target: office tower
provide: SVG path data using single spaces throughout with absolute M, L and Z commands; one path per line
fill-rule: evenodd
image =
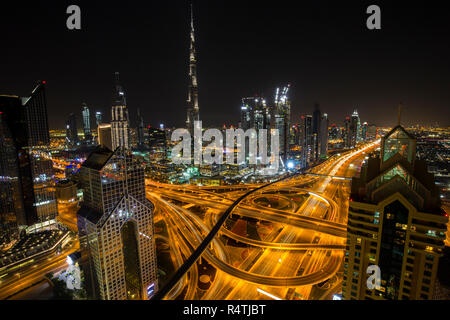
M 144 137 L 144 129 L 145 131 L 144 123 L 143 119 L 140 113 L 140 109 L 138 107 L 137 111 L 138 129 L 137 127 L 138 144 L 138 148 L 140 149 L 144 148 L 145 144 Z
M 194 27 L 193 14 L 192 3 L 191 5 L 191 13 L 190 36 L 190 45 L 189 68 L 189 82 L 188 89 L 187 110 L 187 114 L 186 127 L 193 136 L 194 125 L 194 121 L 200 121 L 199 114 L 198 95 L 197 72 L 197 63 L 195 46 Z
M 327 113 L 323 113 L 321 118 L 320 125 L 319 135 L 320 139 L 320 150 L 319 154 L 320 158 L 326 158 L 328 153 L 328 139 L 329 135 L 328 128 L 329 124 L 328 117 Z
M 25 111 L 20 96 L 0 95 L 0 107 L 3 135 L 2 151 L 0 154 L 2 165 L 1 179 L 2 189 L 7 189 L 15 187 L 14 194 L 22 193 L 22 197 L 11 199 L 7 197 L 2 197 L 2 204 L 0 208 L 2 217 L 11 217 L 11 205 L 15 205 L 14 206 L 18 228 L 24 228 L 37 222 L 37 213 L 35 205 L 35 198 L 33 186 L 32 165 L 30 155 L 27 150 L 29 141 L 28 136 L 27 125 L 25 121 Z M 14 223 L 3 222 L 4 233 L 7 237 L 17 235 L 16 230 L 7 231 Z M 19 185 L 12 186 L 14 181 L 18 181 Z M 11 144 L 12 139 L 13 147 Z
M 350 126 L 350 131 L 349 135 L 350 135 L 349 145 L 350 149 L 355 147 L 357 143 L 361 141 L 361 136 L 360 119 L 357 110 L 355 109 L 351 117 Z
M 257 130 L 262 129 L 266 129 L 268 130 L 272 128 L 273 109 L 268 106 L 265 98 L 256 96 L 253 100 L 254 101 L 253 110 L 253 120 L 254 122 L 252 128 Z
M 342 137 L 344 141 L 344 144 L 345 148 L 351 148 L 352 142 L 351 125 L 351 121 L 350 117 L 346 117 L 344 121 L 343 131 L 343 135 Z
M 0 110 L 0 247 L 17 238 L 19 234 L 19 224 L 25 224 L 25 215 L 19 169 L 17 155 L 18 155 L 14 139 L 8 125 L 4 119 L 5 115 Z M 0 109 L 3 111 L 2 96 L 0 96 Z
M 84 137 L 84 141 L 89 144 L 92 142 L 91 123 L 91 118 L 90 111 L 85 102 L 82 105 L 82 118 Z
M 6 95 L 0 96 L 0 111 L 2 115 L 2 124 L 5 134 L 4 151 L 0 157 L 9 164 L 3 164 L 4 178 L 1 183 L 11 184 L 11 193 L 15 198 L 7 200 L 9 204 L 14 203 L 16 214 L 17 223 L 20 230 L 29 227 L 35 229 L 52 224 L 57 214 L 57 207 L 54 188 L 54 173 L 50 154 L 47 149 L 49 141 L 45 91 L 45 80 L 35 86 L 29 97 L 20 98 L 16 96 Z M 22 201 L 16 198 L 21 193 Z M 20 192 L 15 180 L 20 184 Z
M 27 125 L 28 137 L 28 146 L 32 147 L 37 146 L 48 146 L 50 142 L 48 123 L 48 118 L 46 104 L 45 86 L 46 82 L 42 81 L 36 85 L 29 97 L 21 98 L 25 113 L 25 120 Z
M 113 151 L 118 147 L 130 148 L 130 134 L 129 121 L 128 110 L 126 102 L 126 95 L 120 82 L 119 76 L 119 72 L 115 72 L 115 83 L 113 96 L 111 124 L 112 144 Z
M 442 254 L 448 218 L 440 207 L 439 191 L 435 184 L 433 175 L 428 172 L 426 162 L 416 158 L 416 140 L 402 126 L 398 125 L 382 138 L 380 155 L 369 157 L 367 164 L 363 166 L 359 178 L 353 178 L 349 206 L 347 245 L 344 263 L 343 294 L 346 299 L 430 299 L 433 293 L 439 258 Z M 381 273 L 381 287 L 372 290 L 368 289 L 366 269 L 370 265 L 378 265 Z
M 102 122 L 102 112 L 97 111 L 95 115 L 96 121 L 96 126 L 98 127 Z
M 368 123 L 366 122 L 364 122 L 361 127 L 361 140 L 364 141 L 368 139 Z
M 57 215 L 57 207 L 55 189 L 55 178 L 51 154 L 47 149 L 50 144 L 45 88 L 46 81 L 41 81 L 36 85 L 29 97 L 22 98 L 22 102 L 24 106 L 26 122 L 28 129 L 28 150 L 31 159 L 32 169 L 33 184 L 35 200 L 34 205 L 36 208 L 39 225 L 34 226 L 36 230 L 54 222 Z
M 98 126 L 98 144 L 111 150 L 113 150 L 112 141 L 112 139 L 111 124 L 100 123 Z
M 253 98 L 242 98 L 241 111 L 241 115 L 240 128 L 244 130 L 245 131 L 248 129 L 253 127 L 254 123 L 254 112 L 253 107 L 254 109 L 254 103 L 255 99 Z
M 290 85 L 290 83 L 280 91 L 279 87 L 276 89 L 273 114 L 274 112 L 274 128 L 278 130 L 280 138 L 280 156 L 284 163 L 286 163 L 287 157 L 289 150 L 290 123 L 291 107 L 287 95 Z
M 167 152 L 168 148 L 167 147 L 166 132 L 163 130 L 155 128 L 151 128 L 150 125 L 147 130 L 148 135 L 147 144 L 148 142 L 148 147 L 151 152 L 151 160 L 158 161 L 165 160 L 167 156 Z
M 144 170 L 142 164 L 126 149 L 122 147 L 117 148 L 114 152 L 106 148 L 99 146 L 94 152 L 90 154 L 82 166 L 80 172 L 80 185 L 83 190 L 84 200 L 78 212 L 78 226 L 80 242 L 81 260 L 81 265 L 84 275 L 89 298 L 106 300 L 149 299 L 157 289 L 157 269 L 153 222 L 153 205 L 146 199 L 145 190 Z
M 336 140 L 340 138 L 341 138 L 340 130 L 338 126 L 336 124 L 332 124 L 329 131 L 329 139 L 332 140 Z
M 312 141 L 313 143 L 312 134 L 312 115 L 302 115 L 300 125 L 300 135 L 301 157 L 301 167 L 304 168 L 308 166 L 312 162 L 313 146 Z
M 319 104 L 315 103 L 314 109 L 312 117 L 312 141 L 313 145 L 312 152 L 313 152 L 312 157 L 314 162 L 318 161 L 319 159 L 321 147 L 321 142 L 320 133 L 322 114 L 319 107 Z
M 75 146 L 79 145 L 78 132 L 76 120 L 76 117 L 74 113 L 70 113 L 68 119 L 66 123 L 66 142 L 68 146 Z
M 61 180 L 55 185 L 56 195 L 57 201 L 60 203 L 72 203 L 76 201 L 77 199 L 77 186 L 73 181 L 67 180 Z

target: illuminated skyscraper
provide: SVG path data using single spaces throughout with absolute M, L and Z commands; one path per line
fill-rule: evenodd
M 280 155 L 284 163 L 286 163 L 287 158 L 289 150 L 290 120 L 291 112 L 291 106 L 287 94 L 291 84 L 289 84 L 281 90 L 277 87 L 276 91 L 274 105 L 274 129 L 278 129 L 280 138 Z
M 20 181 L 20 175 L 17 155 L 18 155 L 14 139 L 7 123 L 4 119 L 5 115 L 0 110 L 0 247 L 5 244 L 17 238 L 19 234 L 19 224 L 25 224 L 25 215 L 21 184 Z M 4 100 L 0 95 L 0 108 L 3 109 L 2 103 Z
M 106 124 L 100 123 L 97 130 L 98 132 L 98 144 L 111 150 L 113 149 L 112 144 L 111 128 L 111 124 Z
M 143 300 L 151 298 L 157 288 L 157 269 L 153 221 L 153 214 L 154 206 L 146 198 L 145 189 L 144 170 L 142 164 L 123 147 L 117 148 L 114 152 L 101 146 L 91 153 L 83 164 L 80 171 L 80 184 L 83 190 L 84 200 L 78 213 L 78 226 L 82 259 L 81 265 L 84 275 L 89 298 L 108 300 Z
M 319 154 L 320 158 L 325 158 L 327 157 L 328 147 L 328 140 L 329 134 L 328 130 L 329 122 L 327 113 L 323 113 L 321 117 L 320 128 L 320 135 L 319 133 L 320 141 L 320 150 Z
M 50 154 L 48 148 L 50 141 L 48 127 L 45 88 L 45 80 L 38 83 L 28 97 L 20 98 L 16 96 L 0 96 L 0 109 L 5 137 L 9 137 L 3 146 L 5 153 L 1 153 L 8 165 L 4 164 L 3 171 L 4 183 L 11 183 L 10 179 L 19 181 L 22 195 L 23 202 L 16 199 L 9 203 L 14 203 L 15 209 L 17 206 L 17 222 L 20 229 L 32 226 L 31 230 L 52 224 L 57 215 L 57 208 L 54 184 L 54 172 Z M 20 193 L 16 184 L 12 183 L 11 190 L 15 198 Z M 13 168 L 18 165 L 17 169 Z
M 140 113 L 140 109 L 138 107 L 137 112 L 137 117 L 138 125 L 137 129 L 138 143 L 138 148 L 140 149 L 144 148 L 145 144 L 144 137 L 144 130 L 145 130 L 143 117 L 142 117 Z
M 101 125 L 102 121 L 102 112 L 97 111 L 95 115 L 96 119 L 96 126 L 98 127 L 100 123 Z
M 361 141 L 361 131 L 360 120 L 359 115 L 356 109 L 355 109 L 351 117 L 350 128 L 350 143 L 349 147 L 353 148 L 354 147 L 355 147 L 357 143 Z
M 115 83 L 113 96 L 111 124 L 112 144 L 113 151 L 118 147 L 130 148 L 130 139 L 129 118 L 127 105 L 126 100 L 126 95 L 120 82 L 119 76 L 119 72 L 115 72 Z
M 351 125 L 351 121 L 350 117 L 346 117 L 344 121 L 344 125 L 343 136 L 344 144 L 345 148 L 351 148 L 352 146 L 352 140 Z
M 192 135 L 194 128 L 194 121 L 200 121 L 199 114 L 198 95 L 197 72 L 197 63 L 195 45 L 194 25 L 193 16 L 193 9 L 191 3 L 191 13 L 190 36 L 190 45 L 189 68 L 189 80 L 187 106 L 187 114 L 186 127 Z
M 428 172 L 426 162 L 416 158 L 416 139 L 407 132 L 402 126 L 398 125 L 382 138 L 380 155 L 369 157 L 367 165 L 363 166 L 359 178 L 353 178 L 349 209 L 347 243 L 344 264 L 343 295 L 346 299 L 379 299 L 402 300 L 431 299 L 433 294 L 439 259 L 442 254 L 448 217 L 440 207 L 439 191 L 435 184 L 433 175 Z M 381 282 L 379 288 L 371 289 L 367 286 L 367 268 L 370 264 L 380 267 Z
M 313 145 L 312 122 L 312 115 L 302 115 L 299 127 L 300 133 L 301 158 L 301 167 L 304 168 L 308 166 L 313 160 Z
M 314 109 L 312 117 L 312 142 L 313 146 L 312 151 L 312 158 L 314 162 L 319 160 L 320 152 L 321 148 L 320 144 L 321 144 L 320 134 L 321 124 L 322 114 L 319 107 L 319 104 L 315 103 Z
M 74 113 L 70 113 L 68 119 L 66 123 L 66 141 L 67 145 L 71 146 L 75 146 L 79 144 L 78 133 L 77 125 L 76 121 L 76 117 Z
M 84 138 L 85 142 L 89 144 L 92 142 L 91 123 L 91 116 L 90 111 L 85 102 L 82 105 L 82 120 L 83 124 Z

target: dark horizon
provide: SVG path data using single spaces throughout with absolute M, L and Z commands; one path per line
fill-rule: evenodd
M 368 30 L 365 25 L 367 17 L 366 8 L 372 2 L 360 1 L 345 6 L 329 1 L 302 5 L 290 0 L 275 3 L 256 1 L 198 1 L 194 3 L 194 12 L 198 65 L 200 117 L 204 127 L 237 124 L 240 119 L 240 98 L 262 93 L 271 102 L 276 87 L 291 83 L 292 123 L 296 123 L 301 114 L 312 113 L 314 104 L 319 102 L 322 112 L 328 113 L 331 123 L 339 124 L 357 108 L 362 120 L 381 126 L 395 125 L 397 118 L 397 105 L 403 103 L 402 125 L 416 124 L 450 126 L 450 111 L 450 47 L 449 43 L 450 27 L 443 5 L 412 5 L 404 0 L 393 3 L 376 2 L 381 8 L 381 30 Z M 174 1 L 169 3 L 149 2 L 140 5 L 78 1 L 74 3 L 63 1 L 50 7 L 36 3 L 25 6 L 8 3 L 0 15 L 1 34 L 3 43 L 0 94 L 28 95 L 37 80 L 45 80 L 47 84 L 47 99 L 50 128 L 62 129 L 70 112 L 81 118 L 81 104 L 85 101 L 92 112 L 103 111 L 105 122 L 109 122 L 114 72 L 119 71 L 126 92 L 132 127 L 136 125 L 136 111 L 139 107 L 147 125 L 185 126 L 188 77 L 189 5 L 187 1 Z M 66 28 L 66 7 L 71 4 L 79 4 L 82 14 L 82 30 L 71 31 Z

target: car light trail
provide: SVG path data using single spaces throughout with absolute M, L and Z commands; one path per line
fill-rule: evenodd
M 264 291 L 264 290 L 257 288 L 257 291 L 275 300 L 282 300 L 282 299 L 273 295 L 269 293 Z

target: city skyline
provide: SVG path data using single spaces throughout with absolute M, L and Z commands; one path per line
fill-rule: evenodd
M 381 30 L 370 31 L 364 26 L 367 15 L 363 4 L 344 9 L 331 4 L 321 7 L 313 5 L 294 8 L 288 3 L 268 7 L 252 6 L 251 2 L 242 3 L 217 1 L 210 3 L 196 1 L 194 5 L 196 44 L 198 59 L 199 97 L 204 124 L 211 126 L 238 124 L 241 98 L 262 93 L 273 101 L 273 88 L 291 82 L 292 124 L 303 114 L 311 113 L 317 101 L 328 114 L 331 123 L 343 124 L 342 113 L 349 114 L 356 108 L 364 120 L 382 127 L 395 124 L 389 116 L 401 101 L 404 105 L 403 123 L 447 126 L 450 98 L 445 86 L 449 77 L 448 59 L 449 45 L 442 39 L 448 26 L 438 9 L 400 8 L 382 4 L 383 24 Z M 13 36 L 5 33 L 5 40 L 13 44 L 5 52 L 7 61 L 0 84 L 5 92 L 25 94 L 27 81 L 46 80 L 48 84 L 49 124 L 51 128 L 63 128 L 67 117 L 64 113 L 77 111 L 84 101 L 92 111 L 102 111 L 109 121 L 110 83 L 111 75 L 116 71 L 120 72 L 128 96 L 132 127 L 136 127 L 135 115 L 138 107 L 146 123 L 156 127 L 162 122 L 168 127 L 184 127 L 189 65 L 188 66 L 190 17 L 188 2 L 182 2 L 170 8 L 163 4 L 155 4 L 145 20 L 140 8 L 123 7 L 121 16 L 117 7 L 97 5 L 81 2 L 82 30 L 69 32 L 64 24 L 64 6 L 55 6 L 45 12 L 38 8 L 33 11 L 40 13 L 39 24 L 46 35 L 31 33 L 30 44 L 18 41 L 21 37 L 30 37 L 31 30 L 19 26 Z M 11 4 L 7 16 L 1 22 L 7 23 L 11 20 L 37 22 L 38 17 L 29 17 L 33 10 L 24 13 Z M 44 48 L 36 54 L 40 64 L 29 62 L 25 53 L 15 55 L 14 52 L 26 52 L 26 46 L 36 42 Z M 110 45 L 117 36 L 124 43 L 122 50 L 116 53 Z M 423 14 L 430 14 L 437 19 L 428 19 L 426 23 L 416 21 Z M 24 79 L 21 69 L 28 70 Z M 136 28 L 142 32 L 132 34 Z
M 40 5 L 35 3 L 22 9 L 10 2 L 0 14 L 0 34 L 5 45 L 2 51 L 4 66 L 0 84 L 0 300 L 154 300 L 150 313 L 158 310 L 159 300 L 173 300 L 183 308 L 166 308 L 184 315 L 258 316 L 269 300 L 288 300 L 301 308 L 303 300 L 450 300 L 450 133 L 449 46 L 450 22 L 439 5 L 375 4 L 364 1 L 345 6 L 328 1 L 295 5 L 287 1 L 264 4 L 259 1 L 187 0 L 169 3 L 119 4 L 82 0 L 75 4 Z M 215 305 L 224 300 L 230 301 L 225 311 Z M 209 300 L 210 306 L 201 306 L 199 301 Z

